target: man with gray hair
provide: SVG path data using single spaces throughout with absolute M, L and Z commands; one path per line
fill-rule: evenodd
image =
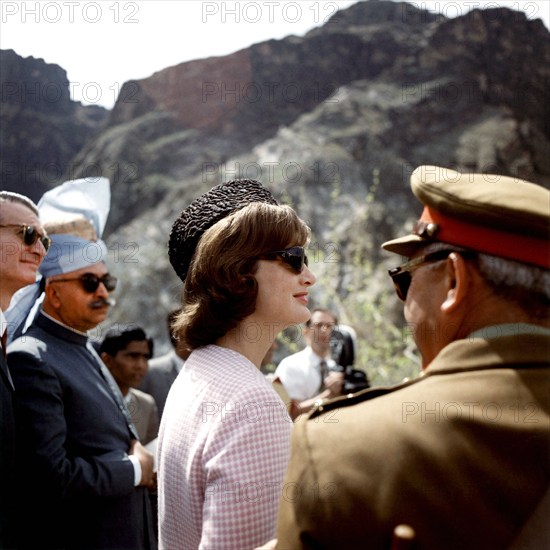
M 425 207 L 411 234 L 382 244 L 383 248 L 406 258 L 405 263 L 389 271 L 399 298 L 404 301 L 405 331 L 414 338 L 421 356 L 422 376 L 390 389 L 377 388 L 325 403 L 294 427 L 292 456 L 285 485 L 293 488 L 293 494 L 280 501 L 277 548 L 389 548 L 394 530 L 415 538 L 415 547 L 425 549 L 547 548 L 550 541 L 548 513 L 550 464 L 550 192 L 543 187 L 514 178 L 487 174 L 468 174 L 433 166 L 420 166 L 411 175 L 412 191 Z M 324 423 L 327 414 L 338 420 Z
M 16 459 L 15 443 L 16 439 L 13 401 L 15 387 L 5 358 L 6 352 L 7 333 L 11 331 L 4 314 L 8 308 L 14 293 L 23 287 L 35 282 L 37 270 L 50 244 L 50 240 L 46 234 L 39 220 L 39 213 L 36 205 L 27 197 L 14 192 L 0 191 L 0 405 L 1 409 L 0 414 L 0 474 L 3 481 L 0 490 L 0 547 L 4 549 L 16 547 L 14 527 L 13 509 L 17 487 L 13 473 Z
M 116 279 L 109 274 L 106 265 L 107 247 L 100 239 L 106 217 L 105 204 L 109 205 L 109 182 L 103 178 L 98 180 L 78 180 L 67 182 L 47 193 L 38 206 L 44 220 L 63 217 L 58 223 L 46 224 L 52 228 L 52 245 L 40 269 L 42 277 L 38 290 L 44 290 L 44 298 L 28 330 L 9 345 L 9 359 L 16 388 L 17 426 L 22 438 L 18 449 L 20 548 L 155 549 L 156 543 L 147 488 L 153 483 L 153 457 L 141 444 L 116 383 L 90 343 L 87 333 L 105 319 L 112 300 L 109 295 L 116 287 Z

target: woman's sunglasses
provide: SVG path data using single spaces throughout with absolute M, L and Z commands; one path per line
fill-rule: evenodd
M 289 266 L 296 274 L 300 274 L 302 272 L 304 265 L 308 266 L 308 259 L 304 247 L 297 246 L 286 249 L 268 252 L 261 255 L 257 258 L 260 259 L 274 261 L 280 260 Z
M 117 283 L 117 278 L 109 274 L 99 277 L 91 273 L 86 273 L 79 277 L 55 279 L 50 282 L 63 282 L 79 280 L 81 283 L 84 290 L 88 293 L 93 293 L 97 291 L 100 283 L 103 283 L 107 291 L 110 292 L 115 290 Z
M 46 233 L 40 233 L 35 227 L 31 225 L 21 224 L 0 224 L 0 228 L 17 228 L 16 234 L 21 237 L 25 245 L 30 246 L 34 245 L 39 239 L 41 243 L 47 252 L 51 244 L 51 240 Z

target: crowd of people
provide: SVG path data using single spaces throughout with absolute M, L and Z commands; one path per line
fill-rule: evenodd
M 292 208 L 281 204 L 256 180 L 234 180 L 216 186 L 190 203 L 174 222 L 168 240 L 168 259 L 182 283 L 181 301 L 166 316 L 172 351 L 154 358 L 154 342 L 134 320 L 113 324 L 98 343 L 87 332 L 107 321 L 118 281 L 108 270 L 106 245 L 101 239 L 110 206 L 110 188 L 107 179 L 69 181 L 47 192 L 37 204 L 17 193 L 0 191 L 0 359 L 1 439 L 0 547 L 19 549 L 222 549 L 391 548 L 393 543 L 421 549 L 535 549 L 549 544 L 550 424 L 550 192 L 542 186 L 515 178 L 458 172 L 434 166 L 421 166 L 411 174 L 411 189 L 424 208 L 411 234 L 383 243 L 382 248 L 407 260 L 389 273 L 421 357 L 422 375 L 392 388 L 355 389 L 346 382 L 351 363 L 335 352 L 335 339 L 345 334 L 332 310 L 310 305 L 310 290 L 317 280 L 306 254 L 311 230 Z M 282 359 L 270 375 L 265 374 L 280 332 L 303 323 L 305 348 Z

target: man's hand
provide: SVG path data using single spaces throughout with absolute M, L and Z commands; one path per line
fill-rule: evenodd
M 325 397 L 331 398 L 336 397 L 341 395 L 343 385 L 344 381 L 344 373 L 342 372 L 331 371 L 328 375 L 324 380 L 325 387 L 329 391 L 329 395 Z
M 321 393 L 309 399 L 299 402 L 295 400 L 292 400 L 289 412 L 290 416 L 293 421 L 297 419 L 301 414 L 309 411 L 320 402 L 326 399 L 331 399 L 340 396 L 341 394 L 344 382 L 344 372 L 331 371 L 324 380 L 325 388 Z
M 137 457 L 141 466 L 142 474 L 140 486 L 145 486 L 152 490 L 154 489 L 155 484 L 153 468 L 154 466 L 154 457 L 138 440 L 132 440 L 129 454 L 133 455 Z

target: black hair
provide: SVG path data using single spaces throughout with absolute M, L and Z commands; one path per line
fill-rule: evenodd
M 104 352 L 113 357 L 120 351 L 126 349 L 129 343 L 135 341 L 147 341 L 151 358 L 153 354 L 153 342 L 152 338 L 148 338 L 144 330 L 139 327 L 134 325 L 127 327 L 122 327 L 118 325 L 110 328 L 107 332 L 101 343 L 99 351 L 100 353 Z

